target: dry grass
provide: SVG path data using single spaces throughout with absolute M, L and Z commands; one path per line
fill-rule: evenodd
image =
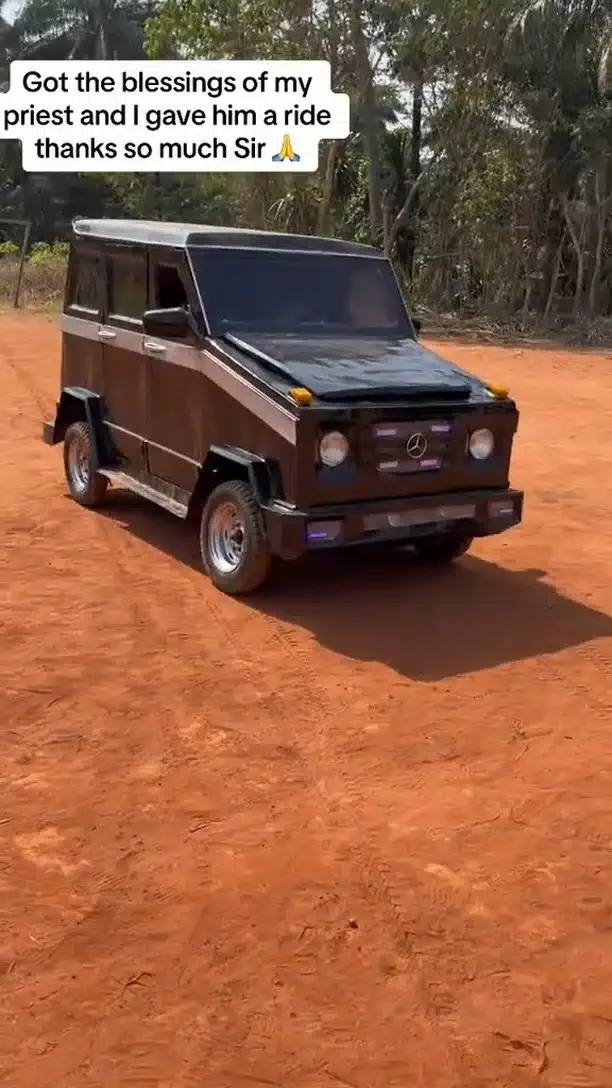
M 569 348 L 605 351 L 612 348 L 612 317 L 602 317 L 594 319 L 583 318 L 575 321 L 564 318 L 554 319 L 545 324 L 533 314 L 527 319 L 494 319 L 484 314 L 465 317 L 460 314 L 439 314 L 432 311 L 425 313 L 420 312 L 424 335 L 429 338 L 493 343 L 503 345 L 532 344 L 564 346 Z
M 42 310 L 59 305 L 63 296 L 66 273 L 66 261 L 54 260 L 41 264 L 25 263 L 19 301 L 20 307 Z M 12 305 L 18 275 L 19 261 L 4 257 L 0 262 L 0 306 L 4 307 Z

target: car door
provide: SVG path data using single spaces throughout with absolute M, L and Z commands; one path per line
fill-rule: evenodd
M 99 394 L 103 394 L 102 359 L 102 342 L 97 335 L 103 311 L 103 289 L 102 260 L 97 249 L 85 243 L 75 243 L 71 248 L 62 321 L 62 387 L 79 386 Z
M 147 440 L 149 471 L 155 476 L 190 492 L 195 485 L 203 455 L 203 433 L 206 409 L 198 337 L 194 335 L 187 339 L 174 340 L 144 337 L 144 351 L 148 361 Z M 197 320 L 199 305 L 184 251 L 160 247 L 149 252 L 149 303 L 151 310 L 188 306 Z
M 106 292 L 104 319 L 98 330 L 103 352 L 103 386 L 108 422 L 115 447 L 123 460 L 125 471 L 136 473 L 146 470 L 146 437 L 147 359 L 143 351 L 143 316 L 147 303 L 148 261 L 146 250 L 138 247 L 120 246 L 109 246 L 105 252 Z

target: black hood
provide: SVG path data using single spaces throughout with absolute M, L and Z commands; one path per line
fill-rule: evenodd
M 247 333 L 244 338 L 227 335 L 224 339 L 272 370 L 281 373 L 294 384 L 308 388 L 318 399 L 331 400 L 349 397 L 429 397 L 457 400 L 468 400 L 478 383 L 462 371 L 411 339 L 377 339 L 366 337 L 296 336 L 292 335 L 276 336 Z

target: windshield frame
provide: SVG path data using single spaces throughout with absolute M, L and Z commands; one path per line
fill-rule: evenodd
M 187 246 L 188 261 L 199 298 L 208 334 L 217 337 L 231 334 L 243 337 L 253 334 L 268 336 L 320 337 L 346 339 L 367 337 L 377 339 L 416 339 L 416 333 L 394 268 L 390 260 L 382 254 L 331 253 L 325 250 L 295 248 L 251 247 L 212 244 Z M 289 329 L 271 328 L 248 321 L 222 320 L 212 311 L 210 293 L 207 289 L 207 254 L 210 255 L 210 267 L 214 270 L 214 254 L 219 252 L 230 253 L 239 261 L 245 253 L 256 263 L 272 255 L 285 260 L 292 259 L 303 260 L 323 258 L 328 262 L 348 261 L 352 264 L 374 261 L 380 267 L 385 266 L 388 284 L 393 286 L 388 295 L 398 319 L 397 324 L 380 326 L 353 326 L 346 324 L 321 322 L 315 323 L 297 322 Z

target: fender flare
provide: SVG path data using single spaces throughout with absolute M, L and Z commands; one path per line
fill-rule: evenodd
M 68 427 L 73 423 L 82 421 L 87 423 L 92 437 L 94 467 L 95 471 L 111 459 L 107 441 L 105 439 L 103 398 L 90 390 L 80 387 L 65 387 L 62 391 L 57 405 L 55 420 L 52 426 L 52 431 L 48 439 L 49 443 L 54 445 L 63 441 Z M 51 428 L 46 427 L 47 435 Z
M 200 499 L 205 499 L 216 486 L 215 477 L 226 478 L 225 470 L 229 465 L 240 469 L 240 476 L 246 477 L 260 506 L 266 504 L 272 499 L 280 497 L 281 492 L 280 477 L 275 465 L 262 456 L 234 446 L 221 444 L 211 444 L 201 467 L 199 478 L 192 496 L 191 507 Z

